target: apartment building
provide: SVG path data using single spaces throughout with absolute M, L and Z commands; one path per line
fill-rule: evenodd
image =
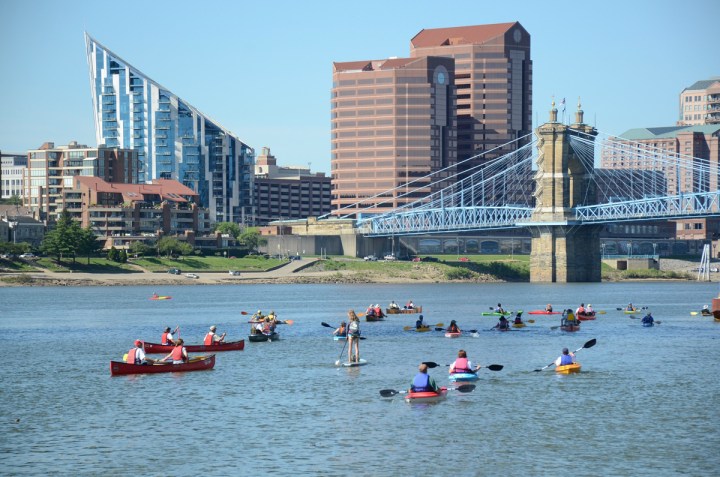
M 209 209 L 213 221 L 242 222 L 253 214 L 253 150 L 230 131 L 224 128 L 179 97 L 147 76 L 91 37 L 86 34 L 86 51 L 91 81 L 91 91 L 96 137 L 99 144 L 137 150 L 140 164 L 139 182 L 149 182 L 156 179 L 173 179 L 194 190 L 199 195 L 199 202 Z M 181 53 L 177 61 L 188 61 Z
M 261 154 L 257 156 L 255 164 L 254 194 L 255 214 L 254 222 L 259 225 L 265 225 L 274 220 L 301 219 L 312 216 L 316 217 L 331 213 L 331 179 L 323 173 L 312 173 L 310 167 L 290 166 L 278 166 L 276 158 L 271 153 L 269 148 L 264 147 Z
M 176 181 L 160 179 L 148 184 L 131 184 L 111 183 L 96 177 L 76 176 L 73 181 L 74 189 L 65 200 L 80 209 L 80 218 L 82 227 L 91 227 L 98 236 L 104 236 L 107 240 L 106 247 L 126 247 L 134 241 L 165 236 L 195 237 L 209 233 L 211 229 L 210 213 L 197 204 L 198 193 Z
M 720 76 L 706 80 L 698 81 L 683 90 L 679 96 L 679 119 L 677 124 L 683 126 L 692 125 L 715 124 L 720 124 Z
M 126 183 L 138 183 L 138 153 L 134 150 L 106 146 L 90 147 L 73 141 L 66 146 L 57 146 L 52 142 L 46 142 L 37 149 L 29 150 L 27 154 L 28 165 L 25 178 L 23 199 L 24 205 L 36 212 L 40 220 L 53 222 L 64 208 L 68 208 L 71 215 L 77 216 L 78 210 L 70 204 L 65 204 L 66 192 L 73 191 L 74 185 L 73 179 L 80 176 L 91 176 L 100 178 L 109 182 Z
M 515 149 L 517 145 L 496 150 L 499 146 L 532 133 L 532 68 L 530 35 L 519 22 L 431 29 L 424 29 L 410 40 L 410 57 L 417 58 L 428 56 L 452 57 L 456 63 L 454 79 L 457 92 L 457 155 L 460 162 L 484 153 L 481 158 L 470 160 L 459 165 L 460 172 L 467 171 L 489 159 L 502 155 Z
M 0 153 L 1 168 L 0 169 L 0 197 L 3 199 L 8 199 L 15 196 L 21 198 L 24 196 L 23 179 L 27 172 L 27 155 L 23 154 L 4 153 Z
M 339 216 L 382 213 L 423 198 L 445 184 L 428 179 L 428 174 L 444 170 L 435 180 L 451 176 L 455 172 L 457 140 L 456 136 L 454 62 L 451 58 L 423 57 L 419 58 L 396 58 L 333 63 L 333 83 L 331 105 L 331 165 L 333 214 Z

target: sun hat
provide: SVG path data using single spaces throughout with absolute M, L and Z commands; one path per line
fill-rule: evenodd
M 210 331 L 216 331 L 216 326 L 214 325 L 210 327 Z

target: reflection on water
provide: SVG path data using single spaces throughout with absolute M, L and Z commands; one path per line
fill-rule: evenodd
M 1 405 L 3 474 L 166 475 L 413 475 L 418 468 L 431 475 L 713 475 L 718 467 L 718 365 L 720 323 L 691 314 L 717 294 L 716 285 L 685 282 L 551 285 L 509 284 L 475 285 L 271 285 L 155 287 L 0 288 Z M 281 328 L 282 340 L 271 343 L 246 343 L 245 351 L 220 353 L 214 371 L 110 378 L 108 361 L 121 358 L 136 338 L 158 341 L 163 327 L 179 325 L 187 343 L 198 343 L 211 324 L 235 340 L 248 334 L 248 317 L 239 312 L 274 311 L 295 324 Z M 362 323 L 361 356 L 370 363 L 360 368 L 334 367 L 344 343 L 334 341 L 320 322 L 340 323 L 349 307 L 364 311 L 367 304 L 412 301 L 422 306 L 426 323 L 457 321 L 461 328 L 481 330 L 478 335 L 446 340 L 441 332 L 415 333 L 402 330 L 415 322 L 415 315 L 397 315 L 378 323 Z M 462 347 L 474 362 L 504 364 L 503 371 L 482 370 L 474 393 L 451 392 L 443 403 L 409 406 L 400 394 L 390 399 L 380 398 L 379 389 L 407 389 L 420 361 L 434 361 L 442 365 L 430 371 L 439 384 L 447 384 L 447 366 Z M 551 302 L 558 310 L 589 302 L 606 313 L 574 334 L 554 330 L 558 317 L 534 316 L 535 324 L 506 333 L 488 331 L 497 319 L 479 315 L 500 300 L 505 308 L 532 310 Z M 575 350 L 594 337 L 598 345 L 577 352 L 584 372 L 560 377 L 551 370 L 532 372 L 553 360 L 564 346 Z M 661 325 L 649 328 L 615 310 L 629 302 L 649 306 Z M 149 301 L 154 291 L 174 296 L 172 301 Z

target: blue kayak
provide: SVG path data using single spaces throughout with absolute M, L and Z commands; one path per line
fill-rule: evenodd
M 452 382 L 469 382 L 478 380 L 478 375 L 475 373 L 451 373 L 449 376 L 449 380 Z

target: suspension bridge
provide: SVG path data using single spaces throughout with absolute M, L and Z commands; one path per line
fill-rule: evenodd
M 451 233 L 482 230 L 527 228 L 532 232 L 531 281 L 547 282 L 600 281 L 599 233 L 604 223 L 630 221 L 667 220 L 720 215 L 719 165 L 706 160 L 668 151 L 660 147 L 631 141 L 602 133 L 583 123 L 583 113 L 579 103 L 574 124 L 567 125 L 557 122 L 557 111 L 553 102 L 549 122 L 540 126 L 534 133 L 500 147 L 513 150 L 453 178 L 452 185 L 436 190 L 426 197 L 388 212 L 376 213 L 371 206 L 352 210 L 359 233 L 371 237 Z M 437 171 L 423 178 L 422 186 L 427 191 L 427 179 L 434 185 L 448 182 L 447 172 Z M 401 197 L 414 192 L 413 183 L 409 182 L 388 193 Z

